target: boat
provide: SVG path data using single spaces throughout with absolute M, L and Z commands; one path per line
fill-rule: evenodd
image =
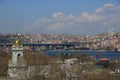
M 114 51 L 116 52 L 120 52 L 120 49 L 116 48 L 115 49 Z

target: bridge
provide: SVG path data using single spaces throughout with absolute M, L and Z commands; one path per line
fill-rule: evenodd
M 27 43 L 29 44 L 21 44 L 24 46 L 69 46 L 67 47 L 71 46 L 75 46 L 75 44 L 73 43 L 68 43 L 56 44 L 33 44 Z M 12 46 L 14 44 L 10 43 L 0 43 L 0 47 L 5 46 Z
M 51 49 L 62 48 L 60 49 L 68 48 L 72 48 L 70 47 L 74 48 L 75 46 L 75 44 L 73 43 L 69 43 L 55 44 L 33 44 L 27 43 L 29 44 L 22 44 L 25 48 L 26 46 L 32 48 L 32 49 L 39 48 L 43 48 L 44 47 L 46 49 Z M 0 45 L 1 49 L 3 47 L 10 47 L 14 44 L 10 43 L 1 43 Z
M 52 44 L 42 44 L 38 43 L 40 44 L 30 43 L 25 43 L 21 44 L 25 47 L 28 47 L 32 49 L 32 50 L 41 49 L 51 50 L 60 49 L 79 49 L 83 50 L 84 49 L 88 49 L 90 48 L 86 46 L 89 45 L 94 44 L 90 42 L 85 42 L 79 43 L 81 42 L 77 43 L 68 43 L 54 44 L 50 43 Z M 9 48 L 14 44 L 12 43 L 0 43 L 0 47 L 2 48 L 3 47 L 9 47 Z M 88 48 L 86 48 L 86 47 L 87 47 Z

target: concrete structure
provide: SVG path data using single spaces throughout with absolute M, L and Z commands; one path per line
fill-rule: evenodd
M 12 47 L 12 58 L 9 62 L 8 67 L 8 76 L 14 78 L 20 78 L 25 79 L 26 77 L 27 66 L 25 61 L 23 59 L 23 46 L 21 45 L 19 40 L 17 38 L 13 46 Z

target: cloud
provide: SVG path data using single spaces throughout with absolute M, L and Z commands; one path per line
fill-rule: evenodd
M 56 19 L 63 18 L 65 16 L 63 12 L 55 12 L 54 14 L 53 12 L 53 16 L 52 14 L 53 18 L 58 18 Z
M 32 24 L 27 26 L 29 29 L 37 31 L 46 32 L 44 33 L 51 32 L 55 33 L 59 32 L 64 33 L 64 32 L 69 33 L 93 33 L 102 32 L 109 28 L 108 27 L 112 26 L 113 27 L 117 29 L 115 30 L 118 30 L 120 23 L 119 24 L 120 20 L 120 5 L 117 6 L 113 4 L 109 3 L 110 4 L 105 4 L 105 5 L 101 7 L 96 9 L 92 14 L 89 14 L 89 12 L 83 12 L 79 15 L 75 15 L 71 14 L 66 15 L 64 12 L 57 12 L 53 13 L 51 17 L 49 18 L 45 18 L 37 20 Z
M 107 12 L 109 12 L 113 11 L 117 9 L 117 6 L 114 5 L 110 3 L 109 4 L 105 4 L 103 7 L 96 9 L 95 13 L 99 14 Z
M 79 22 L 87 22 L 88 20 L 89 14 L 87 12 L 83 12 L 80 16 L 77 17 L 76 15 L 76 21 Z
M 105 19 L 104 16 L 95 14 L 94 14 L 90 16 L 89 15 L 88 21 L 91 22 L 96 22 L 101 21 Z
M 46 28 L 51 31 L 57 30 L 61 30 L 63 28 L 64 30 L 64 23 L 56 23 L 52 25 L 51 25 L 48 27 Z

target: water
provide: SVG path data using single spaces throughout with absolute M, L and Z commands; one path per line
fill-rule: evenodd
M 67 54 L 69 55 L 74 53 L 83 54 L 87 54 L 96 58 L 96 59 L 105 58 L 109 58 L 111 60 L 116 59 L 120 59 L 120 52 L 116 52 L 112 51 L 114 52 L 110 51 L 106 51 L 94 50 L 49 50 L 45 51 L 45 53 L 51 56 L 52 55 L 58 55 L 62 53 Z

